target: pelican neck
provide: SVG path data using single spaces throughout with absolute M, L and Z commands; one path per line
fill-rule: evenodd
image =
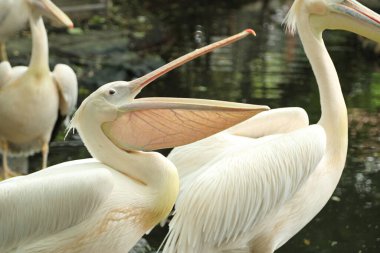
M 29 66 L 29 70 L 40 71 L 50 71 L 49 66 L 49 53 L 47 33 L 44 24 L 42 17 L 39 15 L 31 14 L 29 20 L 32 36 L 32 49 L 31 58 Z
M 175 167 L 167 158 L 156 152 L 129 151 L 123 150 L 118 147 L 106 136 L 101 128 L 101 126 L 94 116 L 96 112 L 92 112 L 92 108 L 89 109 L 90 105 L 85 105 L 76 112 L 79 114 L 74 117 L 78 119 L 75 125 L 85 145 L 93 157 L 112 168 L 122 173 L 136 182 L 154 189 L 164 189 L 173 181 L 175 185 L 179 178 Z
M 331 155 L 336 159 L 344 163 L 347 153 L 348 133 L 347 110 L 337 73 L 331 58 L 328 53 L 323 40 L 322 35 L 323 30 L 318 28 L 311 23 L 309 15 L 306 10 L 301 10 L 299 16 L 299 20 L 297 23 L 297 28 L 306 54 L 312 67 L 318 85 L 320 97 L 321 109 L 322 114 L 318 124 L 322 126 L 325 130 L 327 139 L 326 154 Z

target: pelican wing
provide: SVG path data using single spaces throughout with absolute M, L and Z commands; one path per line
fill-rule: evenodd
M 188 145 L 172 150 L 168 157 L 174 164 L 180 164 L 178 171 L 180 178 L 183 178 L 187 175 L 192 173 L 201 168 L 204 164 L 208 163 L 211 157 L 217 156 L 227 148 L 236 145 L 241 145 L 244 143 L 251 143 L 253 138 L 259 138 L 270 135 L 287 133 L 299 129 L 307 127 L 309 124 L 308 116 L 304 109 L 300 108 L 293 107 L 289 108 L 281 108 L 264 111 L 226 130 L 229 134 L 217 134 L 204 139 L 193 145 Z M 195 161 L 194 157 L 198 157 Z M 182 155 L 186 153 L 189 155 Z
M 308 116 L 306 112 L 303 108 L 293 107 L 285 108 L 274 109 L 267 111 L 262 112 L 256 116 L 249 119 L 237 125 L 232 127 L 228 130 L 231 134 L 236 135 L 254 138 L 257 138 L 274 134 L 286 133 L 302 128 L 309 126 L 309 121 Z
M 8 85 L 10 85 L 16 80 L 24 74 L 26 73 L 28 68 L 25 66 L 16 66 L 12 68 L 12 67 L 8 61 L 4 61 L 0 63 L 0 88 L 3 88 L 7 86 Z
M 4 61 L 0 63 L 0 88 L 4 87 L 6 84 L 11 78 L 12 67 L 8 61 Z
M 208 161 L 198 170 L 181 179 L 181 191 L 175 207 L 175 213 L 170 225 L 170 232 L 164 252 L 178 252 L 178 248 L 185 252 L 204 252 L 206 245 L 222 249 L 224 244 L 233 245 L 237 237 L 246 237 L 245 242 L 252 238 L 254 232 L 259 232 L 257 227 L 269 213 L 275 211 L 293 197 L 314 170 L 324 154 L 325 146 L 325 133 L 322 127 L 315 125 L 289 133 L 242 141 L 242 137 L 238 136 L 236 144 L 225 145 L 218 156 L 209 157 Z M 187 153 L 183 146 L 176 151 L 176 156 L 192 156 L 195 162 L 200 159 L 205 160 L 206 153 L 196 153 L 194 148 L 192 153 Z M 182 165 L 178 160 L 173 163 L 181 170 Z M 227 131 L 219 135 L 230 135 Z M 187 146 L 198 145 L 199 144 L 195 143 Z M 181 149 L 186 152 L 179 153 Z
M 101 204 L 105 201 L 112 190 L 113 186 L 111 175 L 108 171 L 100 167 L 99 163 L 91 162 L 86 162 L 86 160 L 79 160 L 58 165 L 27 176 L 18 177 L 7 180 L 0 183 L 0 251 L 2 252 L 23 243 L 37 240 L 56 233 L 73 226 L 83 221 L 94 213 Z
M 240 122 L 247 119 L 260 112 L 270 108 L 263 106 L 210 100 L 175 98 L 145 98 L 143 99 L 137 99 L 119 109 L 119 115 L 115 121 L 103 123 L 102 128 L 106 135 L 118 146 L 123 149 L 144 150 L 152 150 L 184 145 L 212 135 Z
M 74 71 L 68 65 L 61 64 L 56 65 L 52 74 L 60 94 L 60 103 L 59 108 L 61 116 L 67 116 L 71 114 L 74 110 L 77 102 L 78 90 L 78 84 L 76 75 Z

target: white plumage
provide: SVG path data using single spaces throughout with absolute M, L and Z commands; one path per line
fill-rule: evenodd
M 28 16 L 32 34 L 32 53 L 29 67 L 21 66 L 12 67 L 8 61 L 4 61 L 0 63 L 0 117 L 2 120 L 0 123 L 0 150 L 3 154 L 3 166 L 5 177 L 15 176 L 8 166 L 7 159 L 8 156 L 28 156 L 36 152 L 41 151 L 43 156 L 42 163 L 42 168 L 46 167 L 50 141 L 52 132 L 59 117 L 64 118 L 68 117 L 74 110 L 76 105 L 78 91 L 76 74 L 69 66 L 61 64 L 56 65 L 52 73 L 49 68 L 49 62 L 48 41 L 46 32 L 42 18 L 40 13 L 32 7 L 27 8 L 27 3 L 23 0 L 22 2 L 29 11 Z M 56 7 L 48 5 L 45 12 L 54 11 L 53 13 L 64 24 L 72 27 L 72 23 L 68 17 Z M 18 15 L 12 12 L 8 15 Z M 16 0 L 14 4 L 19 3 Z
M 181 252 L 214 252 L 213 247 L 206 249 L 210 245 L 215 245 L 219 253 L 224 249 L 239 249 L 246 246 L 254 234 L 259 234 L 260 230 L 256 228 L 264 221 L 268 213 L 275 212 L 297 192 L 305 181 L 315 169 L 324 153 L 325 143 L 325 137 L 323 129 L 319 126 L 313 126 L 308 128 L 297 130 L 289 134 L 271 135 L 254 140 L 250 138 L 232 135 L 226 131 L 217 135 L 190 145 L 193 149 L 212 148 L 208 144 L 217 145 L 221 143 L 231 142 L 234 144 L 226 147 L 218 155 L 212 156 L 210 160 L 193 173 L 181 179 L 181 194 L 177 201 L 175 215 L 170 225 L 174 228 L 176 233 L 180 233 L 181 238 L 184 237 L 184 245 L 177 245 Z M 197 151 L 193 153 L 178 147 L 168 158 L 176 165 L 182 165 L 176 159 L 176 155 L 184 152 L 189 156 L 202 157 Z M 175 239 L 180 235 L 171 234 Z
M 169 225 L 169 232 L 163 253 L 215 253 L 240 252 L 269 253 L 279 248 L 308 223 L 324 206 L 332 194 L 339 180 L 344 167 L 347 150 L 347 112 L 336 71 L 322 40 L 323 29 L 344 29 L 363 35 L 380 43 L 380 16 L 353 0 L 296 0 L 288 15 L 289 30 L 294 30 L 296 25 L 318 83 L 321 99 L 322 116 L 318 124 L 309 126 L 307 115 L 302 108 L 284 108 L 261 113 L 255 117 L 214 136 L 173 150 L 168 157 L 177 167 L 180 177 L 180 193 L 175 206 L 174 216 Z
M 1 216 L 0 245 L 0 252 L 37 253 L 91 252 L 95 253 L 108 252 L 127 252 L 147 230 L 155 225 L 154 220 L 163 215 L 159 207 L 156 213 L 153 200 L 158 198 L 162 192 L 146 186 L 126 176 L 112 168 L 94 159 L 85 159 L 60 164 L 27 176 L 13 178 L 0 183 Z M 164 190 L 170 190 L 175 199 L 176 192 L 171 188 L 175 186 L 176 171 L 174 167 L 167 162 L 167 169 L 173 173 L 167 173 L 168 187 Z M 166 159 L 158 154 L 144 156 L 147 166 L 151 160 L 162 160 Z M 129 166 L 127 161 L 125 166 Z M 165 204 L 165 200 L 161 200 Z
M 0 183 L 0 253 L 102 253 L 106 252 L 119 253 L 128 252 L 143 234 L 153 228 L 157 223 L 168 215 L 174 204 L 179 190 L 177 169 L 167 158 L 156 152 L 142 152 L 141 150 L 157 149 L 182 145 L 207 137 L 251 117 L 261 111 L 268 110 L 268 107 L 207 100 L 166 98 L 156 98 L 134 99 L 142 88 L 163 74 L 193 59 L 214 49 L 231 43 L 248 35 L 252 31 L 246 31 L 188 54 L 144 76 L 129 82 L 115 82 L 104 85 L 85 99 L 75 114 L 71 123 L 78 131 L 88 150 L 95 159 L 87 159 L 63 163 L 29 175 L 9 179 Z

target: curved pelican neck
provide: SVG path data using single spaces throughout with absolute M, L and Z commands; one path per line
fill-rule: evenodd
M 320 95 L 321 108 L 322 114 L 319 123 L 325 130 L 327 139 L 327 146 L 326 154 L 334 156 L 334 161 L 337 160 L 344 164 L 346 157 L 348 141 L 348 133 L 347 110 L 341 88 L 338 76 L 334 65 L 323 42 L 322 35 L 322 29 L 318 28 L 317 24 L 312 24 L 309 15 L 306 10 L 301 10 L 298 15 L 299 21 L 297 22 L 297 26 L 302 43 L 306 54 L 310 62 L 317 81 Z
M 29 65 L 29 70 L 46 71 L 50 72 L 49 65 L 49 58 L 48 60 L 49 55 L 48 42 L 47 34 L 42 17 L 39 15 L 31 14 L 29 20 L 32 36 L 32 50 L 31 59 Z
M 100 125 L 96 121 L 91 113 L 82 112 L 76 125 L 76 127 L 85 145 L 93 157 L 137 182 L 147 186 L 158 191 L 167 189 L 171 192 L 170 186 L 174 187 L 174 191 L 177 188 L 179 179 L 176 168 L 167 158 L 156 152 L 126 151 L 121 149 L 112 143 L 112 142 L 104 133 Z M 166 192 L 165 192 L 165 194 L 171 194 Z

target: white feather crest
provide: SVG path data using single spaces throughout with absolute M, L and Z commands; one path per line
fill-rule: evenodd
M 300 8 L 300 2 L 303 0 L 296 0 L 291 7 L 284 20 L 283 23 L 286 27 L 286 31 L 291 34 L 293 35 L 296 33 L 297 29 L 297 13 L 299 12 Z

